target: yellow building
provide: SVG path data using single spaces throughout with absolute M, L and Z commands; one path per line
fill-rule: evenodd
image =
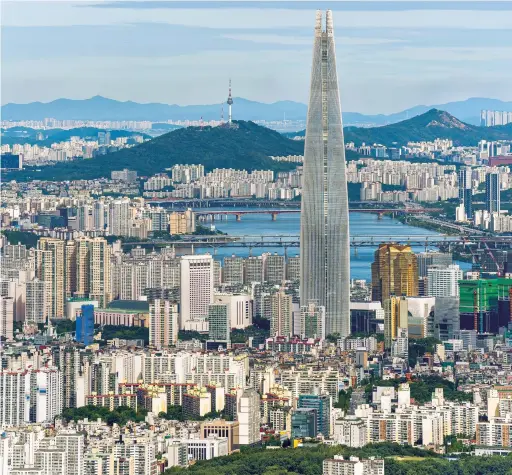
M 418 271 L 417 258 L 410 246 L 404 245 L 392 244 L 380 244 L 378 249 L 375 253 L 375 258 L 372 264 L 372 300 L 383 302 L 391 296 L 418 296 Z
M 408 329 L 408 303 L 405 297 L 400 297 L 392 296 L 384 301 L 384 309 L 385 313 L 384 320 L 384 339 L 386 348 L 391 348 L 392 340 L 398 337 L 398 328 L 403 328 Z
M 171 235 L 180 234 L 190 234 L 194 233 L 196 229 L 195 222 L 195 213 L 190 209 L 188 209 L 184 212 L 174 212 L 170 214 L 169 219 L 169 231 Z

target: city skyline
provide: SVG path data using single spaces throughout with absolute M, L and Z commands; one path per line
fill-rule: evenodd
M 208 2 L 206 6 L 201 2 L 62 2 L 2 2 L 3 38 L 2 59 L 3 103 L 13 102 L 50 101 L 60 97 L 87 98 L 98 94 L 120 100 L 188 104 L 212 104 L 225 100 L 227 78 L 233 78 L 234 96 L 268 103 L 283 99 L 306 103 L 307 73 L 305 65 L 310 63 L 308 19 L 316 7 L 310 2 Z M 419 104 L 435 104 L 472 97 L 492 96 L 512 100 L 512 91 L 505 85 L 512 80 L 510 64 L 512 49 L 507 30 L 506 12 L 511 9 L 510 2 L 388 2 L 343 2 L 328 4 L 338 13 L 343 35 L 337 35 L 338 62 L 345 72 L 339 85 L 344 92 L 344 110 L 365 113 L 390 113 Z M 37 75 L 25 76 L 26 69 L 38 71 Z M 27 38 L 38 37 L 38 49 Z
M 337 333 L 344 337 L 350 334 L 349 302 L 350 288 L 350 257 L 347 180 L 341 111 L 338 87 L 332 11 L 327 10 L 325 17 L 325 30 L 322 29 L 322 12 L 317 10 L 316 18 L 310 93 L 304 153 L 304 168 L 301 213 L 300 257 L 301 261 L 301 305 L 305 306 L 313 301 L 325 307 L 327 334 Z

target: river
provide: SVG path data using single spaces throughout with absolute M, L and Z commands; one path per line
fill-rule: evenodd
M 300 231 L 300 213 L 295 213 L 277 215 L 276 221 L 272 221 L 269 214 L 255 214 L 243 215 L 238 223 L 233 215 L 226 220 L 215 220 L 215 227 L 229 235 L 237 236 L 246 235 L 255 236 L 298 235 Z M 350 235 L 375 236 L 376 243 L 379 236 L 384 236 L 388 239 L 393 236 L 399 239 L 415 236 L 439 236 L 440 233 L 404 224 L 385 215 L 380 220 L 376 214 L 366 213 L 350 213 Z M 376 248 L 366 247 L 359 247 L 356 252 L 351 247 L 351 278 L 371 280 L 371 266 Z M 238 256 L 245 257 L 249 255 L 249 248 L 242 248 L 237 249 L 220 247 L 217 251 L 216 258 L 221 260 L 226 256 L 234 254 Z M 284 248 L 269 247 L 264 249 L 258 248 L 253 250 L 253 255 L 268 252 L 283 254 Z M 298 247 L 291 247 L 287 249 L 288 256 L 298 255 L 299 251 Z M 413 246 L 414 252 L 420 252 L 426 249 L 421 246 Z M 457 263 L 464 269 L 468 269 L 468 263 Z M 196 252 L 212 252 L 207 249 L 197 249 Z M 247 212 L 247 207 L 239 210 Z M 211 225 L 206 221 L 205 226 Z

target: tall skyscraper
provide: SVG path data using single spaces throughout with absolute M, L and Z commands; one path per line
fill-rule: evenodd
M 383 302 L 391 296 L 418 296 L 418 271 L 417 258 L 410 246 L 394 244 L 391 244 L 380 244 L 371 267 L 372 271 L 372 300 Z
M 491 172 L 486 175 L 486 210 L 490 213 L 496 212 L 499 213 L 500 211 L 500 176 L 498 172 Z
M 464 205 L 464 207 L 467 219 L 473 219 L 472 200 L 472 171 L 471 167 L 462 167 L 459 171 L 458 181 L 459 189 L 459 195 L 460 203 Z
M 322 13 L 318 10 L 316 18 L 310 93 L 306 130 L 301 217 L 301 303 L 306 306 L 311 300 L 326 308 L 326 334 L 337 333 L 346 338 L 350 332 L 350 264 L 348 203 L 345 156 L 341 112 L 338 87 L 332 14 L 328 9 L 326 13 L 326 28 L 322 30 Z

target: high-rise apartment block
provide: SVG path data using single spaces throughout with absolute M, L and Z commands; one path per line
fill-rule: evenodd
M 316 304 L 315 302 L 309 302 L 309 304 L 300 308 L 300 334 L 302 338 L 318 338 L 322 340 L 325 339 L 325 308 Z
M 473 219 L 472 194 L 472 171 L 471 167 L 462 167 L 459 171 L 458 179 L 459 193 L 459 199 L 461 204 L 464 205 L 464 209 L 467 219 Z
M 293 333 L 293 304 L 291 295 L 286 294 L 284 290 L 280 290 L 272 295 L 271 300 L 271 317 L 270 334 L 273 336 L 287 336 Z
M 174 346 L 178 339 L 179 324 L 178 323 L 178 305 L 167 300 L 160 299 L 156 299 L 150 303 L 150 309 L 149 341 L 151 345 L 159 349 L 165 347 Z

